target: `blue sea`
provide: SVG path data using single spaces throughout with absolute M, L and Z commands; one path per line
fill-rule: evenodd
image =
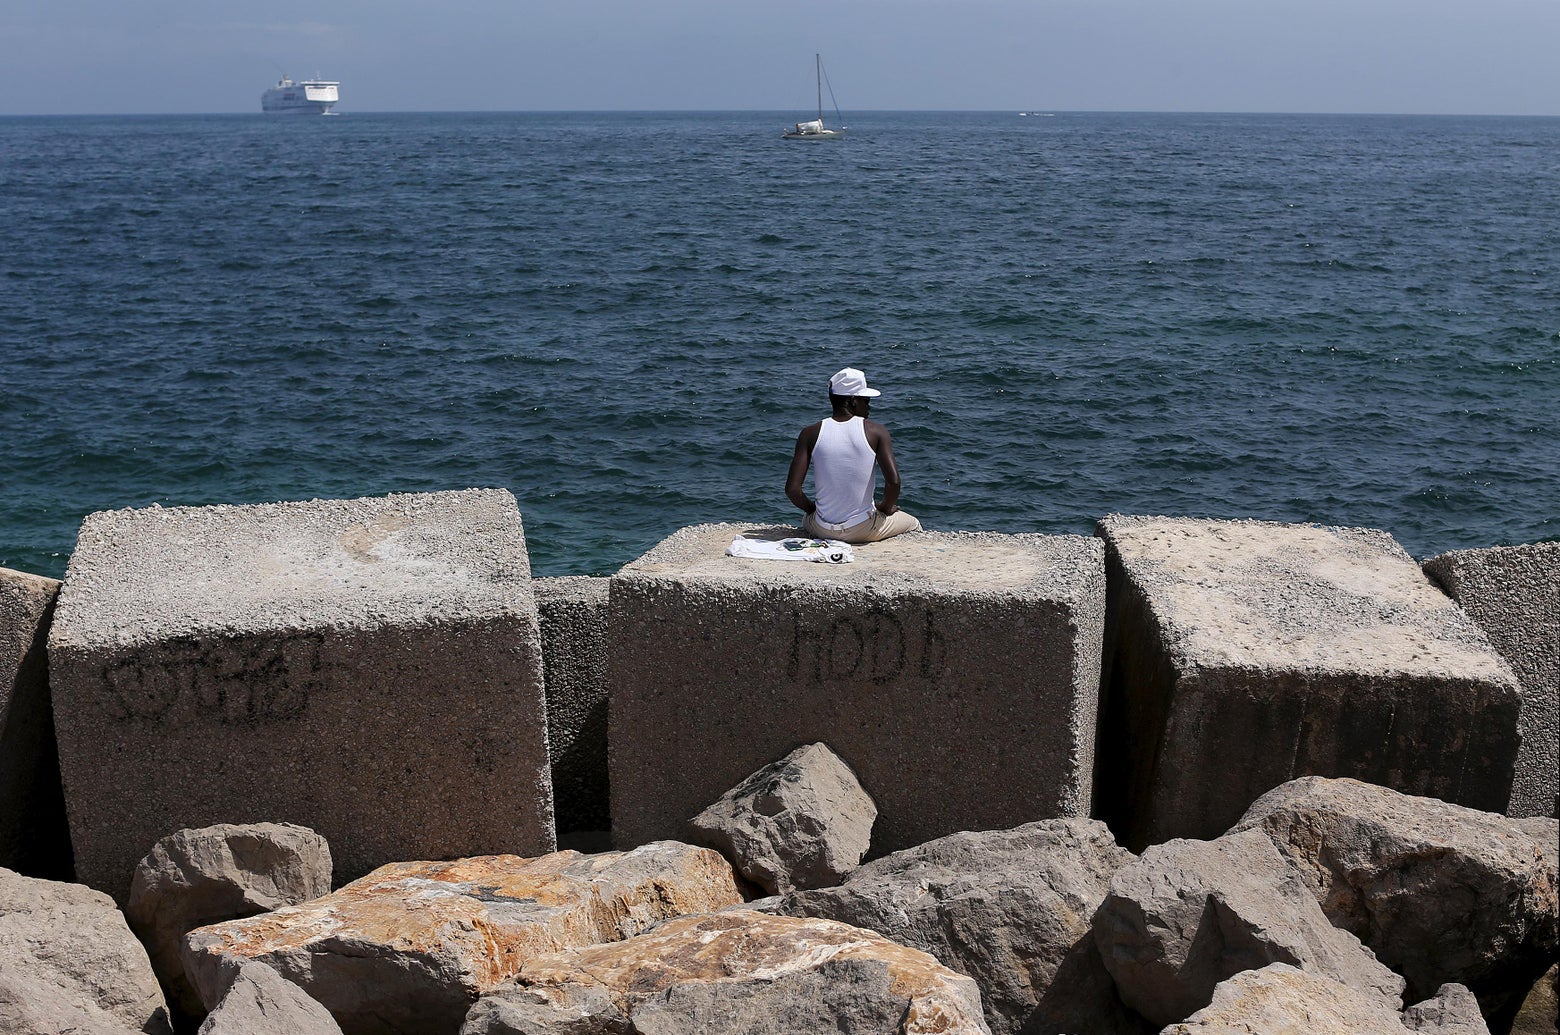
M 1044 113 L 847 113 L 843 142 L 782 142 L 778 132 L 799 113 L 577 114 L 346 114 L 339 117 L 37 117 L 0 120 L 0 565 L 59 576 L 85 513 L 108 508 L 256 502 L 502 485 L 519 498 L 536 574 L 607 574 L 688 523 L 794 521 L 782 487 L 797 430 L 825 414 L 828 375 L 854 364 L 884 391 L 872 414 L 890 428 L 905 486 L 902 504 L 931 528 L 1088 534 L 1106 512 L 1240 517 L 1386 528 L 1415 556 L 1560 536 L 1560 118 Z

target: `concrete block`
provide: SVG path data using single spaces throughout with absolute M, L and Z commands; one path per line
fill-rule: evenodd
M 177 830 L 226 823 L 281 822 L 305 825 L 328 838 L 339 883 L 388 862 L 490 853 L 542 854 L 554 846 L 538 624 L 521 520 L 512 495 L 499 489 L 352 500 L 118 511 L 88 515 L 67 571 L 49 644 L 62 767 L 79 879 L 124 903 L 136 863 L 158 839 Z
M 1428 581 L 1391 535 L 1377 530 L 1278 523 L 1112 515 L 1100 521 L 1111 595 L 1106 640 L 1107 698 L 1101 722 L 1100 812 L 1133 851 L 1177 837 L 1212 839 L 1234 825 L 1252 802 L 1267 790 L 1300 776 L 1349 777 L 1492 812 L 1506 807 L 1517 746 L 1518 691 L 1514 676 L 1480 629 Z
M 1034 820 L 1087 815 L 1090 802 L 1104 603 L 1102 546 L 1085 537 L 967 533 L 915 533 L 855 548 L 855 564 L 837 565 L 730 558 L 723 551 L 744 526 L 727 524 L 684 528 L 611 578 L 610 757 L 614 841 L 626 846 L 679 835 L 687 821 L 747 776 L 804 744 L 822 741 L 850 766 L 880 809 L 871 847 L 875 856 L 962 830 L 1007 828 Z
M 73 874 L 49 693 L 46 642 L 60 581 L 0 568 L 0 866 L 31 877 L 69 881 Z
M 533 584 L 540 620 L 552 782 L 558 833 L 609 830 L 610 826 L 607 755 L 608 698 L 607 687 L 607 578 L 578 577 L 538 578 Z
M 1560 794 L 1560 660 L 1560 542 L 1448 552 L 1425 561 L 1422 569 L 1474 619 L 1514 670 L 1521 688 L 1522 702 L 1519 725 L 1522 741 L 1515 765 L 1516 770 L 1508 814 L 1517 817 L 1557 817 L 1557 798 Z

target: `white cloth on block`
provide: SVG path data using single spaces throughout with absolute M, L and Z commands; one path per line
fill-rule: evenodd
M 853 548 L 848 544 L 821 539 L 793 537 L 776 540 L 739 536 L 732 541 L 726 552 L 728 556 L 758 559 L 801 561 L 836 564 L 854 562 Z

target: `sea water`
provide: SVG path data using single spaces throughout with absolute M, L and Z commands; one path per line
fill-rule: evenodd
M 858 113 L 842 142 L 782 142 L 792 112 L 698 114 L 360 114 L 310 119 L 259 116 L 8 118 L 0 129 L 0 565 L 59 576 L 85 513 L 116 507 L 251 502 L 502 485 L 519 499 L 536 574 L 609 573 L 684 524 L 796 521 L 782 488 L 798 429 L 825 415 L 828 375 L 855 364 L 883 391 L 872 412 L 892 430 L 906 507 L 931 528 L 1090 534 L 1096 517 L 1113 512 L 1256 518 L 1386 528 L 1416 557 L 1453 549 L 1555 538 L 1560 501 L 1560 119 L 1061 113 Z

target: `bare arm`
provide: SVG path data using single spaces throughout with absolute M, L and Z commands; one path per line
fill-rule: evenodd
M 897 503 L 901 489 L 901 482 L 893 454 L 890 434 L 884 425 L 869 421 L 866 428 L 869 442 L 875 454 L 884 479 L 884 486 L 882 498 L 876 505 L 877 509 L 885 515 L 894 513 L 897 509 Z
M 799 434 L 788 474 L 785 491 L 791 502 L 806 514 L 814 513 L 816 504 L 806 496 L 804 489 L 805 478 L 809 469 L 812 452 L 820 433 L 820 425 L 815 424 L 806 428 Z

